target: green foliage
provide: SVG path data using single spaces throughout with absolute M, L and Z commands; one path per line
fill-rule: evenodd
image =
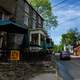
M 54 45 L 53 50 L 55 53 L 58 52 L 58 46 L 56 45 Z
M 35 9 L 37 10 L 40 15 L 44 18 L 44 26 L 47 27 L 49 26 L 49 28 L 52 27 L 56 27 L 57 26 L 57 22 L 56 18 L 58 18 L 56 16 L 52 15 L 51 2 L 50 4 L 49 0 L 27 0 L 34 8 Z
M 61 44 L 59 45 L 54 45 L 54 49 L 53 47 L 54 52 L 60 52 L 64 50 L 64 45 L 69 46 L 69 45 L 73 46 L 77 43 L 76 42 L 80 40 L 80 32 L 78 32 L 78 31 L 75 27 L 74 29 L 70 29 L 67 33 L 63 34 L 62 35 Z M 66 47 L 66 49 L 67 49 L 67 48 Z
M 62 52 L 64 50 L 64 46 L 61 44 L 59 45 L 54 45 L 53 50 L 55 53 L 60 52 Z
M 75 42 L 76 38 L 74 34 L 75 33 L 69 32 L 67 34 L 63 34 L 62 37 L 62 43 L 68 45 L 69 44 L 73 44 Z
M 69 45 L 74 45 L 76 42 L 80 37 L 79 36 L 79 31 L 78 33 L 77 29 L 70 29 L 67 33 L 62 35 L 62 41 L 61 39 L 62 44 Z
M 47 0 L 26 0 L 39 12 L 37 13 L 42 14 L 47 13 L 45 14 L 50 15 L 51 13 L 51 6 L 49 5 L 51 5 L 49 1 Z

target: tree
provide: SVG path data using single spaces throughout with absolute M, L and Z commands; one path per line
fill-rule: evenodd
M 51 2 L 50 4 L 49 0 L 27 0 L 34 8 L 35 9 L 37 10 L 39 14 L 43 17 L 45 21 L 44 22 L 44 26 L 46 27 L 50 26 L 48 27 L 56 27 L 57 26 L 57 22 L 56 18 L 58 18 L 56 16 L 52 15 Z
M 62 43 L 66 45 L 72 44 L 71 45 L 75 43 L 76 39 L 76 37 L 74 33 L 70 32 L 66 33 L 68 34 L 63 34 L 62 37 Z
M 62 52 L 64 49 L 64 47 L 61 43 L 60 45 L 55 45 L 53 46 L 53 50 L 55 53 L 60 52 Z
M 70 29 L 67 33 L 62 35 L 62 41 L 61 39 L 62 44 L 69 45 L 75 45 L 77 40 L 79 40 L 80 36 L 79 38 L 80 35 L 77 29 L 76 28 L 74 29 Z

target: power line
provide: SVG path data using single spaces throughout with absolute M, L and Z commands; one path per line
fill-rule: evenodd
M 76 17 L 74 18 L 68 19 L 60 23 L 59 25 L 69 21 L 72 21 L 80 18 L 80 17 Z
M 56 7 L 58 6 L 55 6 L 53 7 L 58 9 L 66 7 L 67 4 L 58 8 Z M 74 4 L 75 5 L 80 4 L 80 1 L 76 1 L 78 2 L 71 4 L 73 5 Z M 72 8 L 76 7 L 74 6 L 70 7 Z M 68 5 L 67 8 L 69 7 Z
M 67 1 L 68 0 L 64 0 L 60 2 L 54 5 L 54 6 L 58 6 L 63 3 Z
M 59 25 L 69 21 L 73 21 L 80 18 L 79 16 L 75 17 L 74 17 L 70 19 L 68 19 L 65 21 L 59 24 Z M 70 1 L 68 0 L 64 0 L 60 2 L 55 5 L 54 4 L 54 8 L 62 4 L 67 1 Z M 76 1 L 78 2 L 72 4 L 73 5 L 74 4 L 74 6 L 73 6 L 70 8 L 74 8 L 76 4 L 77 5 L 78 4 L 80 4 L 80 1 Z M 64 8 L 66 5 L 59 7 L 59 9 L 62 8 Z M 68 5 L 67 8 L 69 7 Z
M 69 21 L 73 21 L 80 18 L 80 16 L 75 17 L 70 19 L 68 19 L 60 23 L 59 25 Z

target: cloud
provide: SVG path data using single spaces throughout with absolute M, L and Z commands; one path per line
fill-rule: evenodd
M 71 9 L 67 10 L 59 10 L 55 12 L 55 14 L 58 18 L 58 22 L 61 23 L 72 18 L 79 17 L 80 17 L 80 10 L 74 10 Z
M 72 3 L 75 3 L 75 5 L 70 3 L 68 4 L 65 3 L 60 6 L 59 6 L 54 9 L 54 6 L 52 10 L 53 10 L 52 13 L 58 17 L 57 20 L 58 20 L 58 24 L 59 24 L 55 30 L 53 30 L 49 31 L 50 36 L 56 44 L 59 44 L 61 40 L 61 35 L 65 33 L 71 28 L 75 28 L 76 26 L 80 31 L 80 25 L 79 27 L 80 23 L 80 5 L 78 4 L 77 5 L 78 2 L 77 0 L 77 3 L 74 2 Z M 53 1 L 54 0 L 52 0 L 52 1 Z M 64 6 L 64 7 L 63 8 L 63 6 Z M 61 7 L 62 7 L 62 8 L 61 9 Z

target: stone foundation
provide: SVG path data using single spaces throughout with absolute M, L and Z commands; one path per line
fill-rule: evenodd
M 55 66 L 52 67 L 51 65 L 47 66 L 43 66 L 45 65 L 39 63 L 37 64 L 33 64 L 35 63 L 31 64 L 26 62 L 12 62 L 8 63 L 0 63 L 0 80 L 28 80 L 33 77 L 40 74 L 45 73 L 52 72 L 50 73 L 55 73 L 56 69 L 55 71 Z
M 27 80 L 33 76 L 33 72 L 34 72 L 31 68 L 27 63 L 23 63 L 19 62 L 21 63 L 0 63 L 0 80 Z

